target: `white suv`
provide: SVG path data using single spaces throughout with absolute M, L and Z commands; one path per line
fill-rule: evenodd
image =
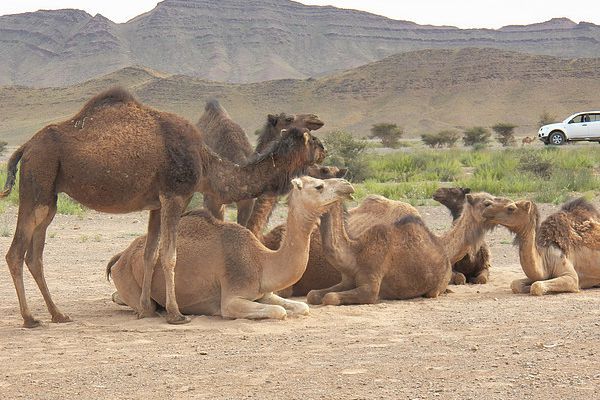
M 573 114 L 562 122 L 542 126 L 538 132 L 539 139 L 546 144 L 561 145 L 568 141 L 595 141 L 600 142 L 600 111 L 590 111 Z

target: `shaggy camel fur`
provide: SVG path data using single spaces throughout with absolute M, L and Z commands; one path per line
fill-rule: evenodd
M 522 200 L 506 205 L 496 205 L 484 211 L 484 216 L 492 222 L 505 226 L 515 235 L 515 243 L 519 248 L 520 263 L 527 278 L 513 281 L 510 287 L 514 293 L 529 293 L 533 295 L 541 295 L 552 292 L 577 292 L 582 289 L 600 286 L 600 214 L 593 205 L 581 198 L 565 204 L 560 211 L 551 215 L 539 225 L 540 217 L 537 207 L 534 202 Z
M 349 196 L 354 190 L 348 181 L 341 179 L 320 180 L 309 177 L 293 179 L 293 188 L 289 196 L 289 210 L 287 220 L 287 229 L 280 248 L 276 251 L 267 249 L 245 228 L 237 224 L 219 221 L 203 211 L 192 211 L 182 217 L 178 227 L 176 278 L 177 297 L 181 312 L 188 314 L 221 315 L 228 318 L 247 318 L 251 319 L 270 318 L 282 319 L 291 314 L 308 314 L 308 306 L 304 303 L 282 299 L 272 293 L 292 284 L 300 278 L 306 267 L 310 234 L 319 217 L 331 204 Z M 121 255 L 115 256 L 107 268 L 107 273 L 111 274 L 121 300 L 130 305 L 135 305 L 141 291 L 140 284 L 143 273 L 143 250 L 145 237 L 137 238 Z M 165 303 L 164 276 L 157 270 L 152 281 L 152 298 L 160 304 Z
M 240 126 L 233 121 L 225 109 L 221 106 L 217 100 L 210 100 L 205 107 L 205 111 L 196 125 L 201 131 L 207 145 L 220 156 L 241 165 L 255 153 L 246 134 Z M 270 143 L 280 138 L 282 129 L 288 130 L 294 127 L 301 129 L 318 129 L 323 126 L 323 122 L 315 115 L 311 114 L 290 115 L 282 114 L 278 115 L 269 115 L 266 123 L 262 130 L 259 140 L 263 144 L 260 149 L 264 151 Z M 245 227 L 251 214 L 255 199 L 246 199 L 237 202 L 237 222 Z M 205 207 L 218 219 L 224 220 L 224 204 L 218 203 L 212 195 L 208 194 L 203 197 Z
M 361 204 L 348 212 L 348 221 L 347 228 L 350 237 L 356 237 L 375 225 L 382 224 L 391 224 L 401 217 L 409 215 L 420 216 L 417 210 L 409 204 L 403 202 L 390 200 L 382 196 L 376 195 L 369 195 Z M 341 281 L 341 274 L 327 259 L 323 250 L 320 230 L 316 228 L 311 235 L 309 258 L 306 270 L 301 279 L 291 287 L 285 289 L 278 293 L 284 297 L 306 295 L 310 290 L 327 288 Z M 274 249 L 278 248 L 281 237 L 285 230 L 285 226 L 278 226 L 265 235 L 263 242 L 268 247 Z
M 468 254 L 452 266 L 453 270 L 451 284 L 464 285 L 467 281 L 474 284 L 483 284 L 487 283 L 489 278 L 490 258 L 490 252 L 487 243 L 483 242 L 478 252 L 474 255 Z M 454 221 L 459 218 L 462 212 L 466 198 L 466 194 L 470 193 L 470 188 L 439 188 L 433 195 L 433 199 L 439 202 L 448 208 L 452 216 Z
M 483 210 L 496 202 L 508 202 L 508 200 L 496 199 L 487 193 L 467 194 L 467 201 L 462 214 L 450 231 L 439 237 L 430 232 L 419 217 L 412 215 L 405 216 L 390 224 L 379 224 L 354 237 L 349 236 L 345 228 L 342 203 L 331 207 L 330 211 L 321 218 L 321 234 L 325 256 L 332 265 L 342 273 L 341 282 L 329 288 L 308 292 L 307 301 L 311 304 L 333 305 L 373 303 L 380 299 L 407 299 L 421 296 L 436 297 L 445 291 L 451 277 L 451 265 L 463 257 L 470 249 L 479 245 L 483 239 L 485 232 L 494 226 L 482 218 Z
M 6 258 L 15 286 L 25 327 L 34 327 L 39 325 L 27 306 L 23 281 L 23 261 L 27 265 L 44 297 L 53 322 L 71 321 L 52 301 L 44 276 L 42 259 L 46 230 L 56 212 L 57 193 L 64 192 L 87 207 L 103 212 L 124 213 L 140 210 L 150 210 L 148 238 L 144 252 L 145 276 L 141 298 L 136 308 L 141 316 L 155 315 L 154 306 L 150 298 L 150 279 L 160 251 L 160 260 L 166 276 L 167 322 L 182 323 L 189 321 L 178 310 L 174 289 L 175 245 L 175 230 L 181 214 L 195 191 L 210 193 L 224 203 L 255 197 L 266 192 L 287 192 L 291 178 L 302 172 L 306 165 L 323 159 L 325 150 L 319 140 L 306 131 L 297 130 L 283 137 L 262 155 L 242 167 L 220 158 L 205 145 L 198 130 L 192 125 L 176 115 L 155 110 L 139 103 L 126 91 L 117 87 L 91 99 L 75 117 L 62 123 L 49 125 L 38 132 L 12 155 L 8 163 L 7 181 L 0 197 L 8 196 L 15 182 L 17 166 L 20 160 L 20 199 L 16 230 Z

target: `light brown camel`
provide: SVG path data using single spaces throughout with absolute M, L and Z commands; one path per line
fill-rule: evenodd
M 530 144 L 534 142 L 534 138 L 528 137 L 527 136 L 522 139 L 522 144 L 523 146 L 527 144 Z
M 403 202 L 391 200 L 379 195 L 369 195 L 361 204 L 348 212 L 348 222 L 347 227 L 350 237 L 356 237 L 375 225 L 382 224 L 391 224 L 401 217 L 409 215 L 420 216 L 417 210 L 409 204 Z M 301 279 L 291 287 L 277 293 L 284 297 L 305 295 L 311 290 L 328 288 L 341 281 L 341 274 L 327 259 L 324 253 L 320 231 L 317 226 L 312 232 L 310 246 L 309 259 L 306 270 Z M 278 249 L 282 236 L 285 231 L 285 226 L 281 225 L 268 232 L 262 240 L 268 248 Z
M 465 284 L 467 281 L 474 284 L 483 284 L 487 283 L 489 278 L 490 258 L 490 252 L 487 243 L 483 242 L 478 252 L 474 255 L 468 254 L 452 266 L 453 271 L 451 283 L 459 285 Z M 433 199 L 439 202 L 448 208 L 455 222 L 460 217 L 466 200 L 466 194 L 470 193 L 470 188 L 438 188 L 433 195 Z
M 282 319 L 291 314 L 307 314 L 309 310 L 305 303 L 283 299 L 272 293 L 292 284 L 300 278 L 306 267 L 310 234 L 319 217 L 329 205 L 355 192 L 349 182 L 342 179 L 319 180 L 309 177 L 293 179 L 293 188 L 288 198 L 289 210 L 286 223 L 287 229 L 281 247 L 276 251 L 265 248 L 246 228 L 234 223 L 218 221 L 205 211 L 192 211 L 182 217 L 178 227 L 176 278 L 176 292 L 181 312 L 188 314 L 222 315 L 227 318 L 247 318 L 251 319 L 270 318 Z M 143 252 L 145 236 L 135 240 L 125 251 L 112 259 L 107 268 L 107 274 L 111 274 L 120 299 L 130 306 L 135 305 L 140 294 L 143 271 Z M 165 304 L 164 275 L 157 268 L 152 281 L 152 298 L 160 304 Z
M 577 292 L 582 289 L 600 286 L 600 215 L 594 206 L 582 198 L 564 204 L 561 210 L 551 215 L 540 224 L 540 218 L 537 206 L 533 202 L 524 200 L 505 205 L 496 205 L 484 211 L 484 216 L 492 222 L 505 226 L 515 235 L 515 243 L 519 248 L 520 264 L 527 278 L 513 281 L 510 287 L 514 293 L 529 293 L 533 295 L 542 295 L 552 292 Z
M 220 156 L 241 165 L 255 153 L 246 134 L 240 126 L 233 121 L 225 109 L 221 106 L 217 100 L 209 100 L 205 107 L 205 111 L 196 125 L 202 132 L 204 140 L 208 146 Z M 260 138 L 264 143 L 261 149 L 263 151 L 267 148 L 268 144 L 280 138 L 282 129 L 288 130 L 294 127 L 302 129 L 318 129 L 323 126 L 323 122 L 315 115 L 311 114 L 290 115 L 284 114 L 268 115 L 267 122 L 263 128 Z M 245 199 L 237 202 L 237 220 L 239 224 L 246 226 L 254 204 L 254 199 Z M 203 197 L 204 205 L 217 219 L 224 220 L 224 204 L 218 203 L 213 196 L 207 194 Z
M 124 213 L 140 210 L 150 210 L 145 256 L 145 279 L 139 304 L 136 308 L 141 316 L 156 315 L 150 297 L 150 278 L 159 253 L 166 276 L 167 322 L 182 323 L 189 321 L 178 310 L 174 290 L 175 242 L 175 228 L 182 212 L 195 191 L 211 193 L 225 203 L 255 197 L 266 192 L 287 192 L 290 180 L 306 165 L 324 159 L 324 149 L 320 141 L 307 131 L 296 130 L 273 144 L 264 154 L 241 167 L 217 156 L 204 143 L 199 132 L 195 127 L 176 115 L 155 110 L 139 103 L 125 90 L 117 88 L 105 92 L 91 99 L 76 116 L 69 120 L 43 128 L 13 154 L 8 163 L 7 181 L 0 197 L 8 196 L 15 182 L 17 165 L 21 161 L 19 191 L 20 200 L 16 230 L 6 258 L 15 286 L 25 327 L 34 327 L 39 325 L 27 306 L 23 281 L 23 261 L 27 265 L 42 293 L 53 322 L 71 321 L 52 301 L 44 276 L 42 259 L 46 230 L 55 215 L 57 194 L 64 192 L 87 207 L 103 212 Z
M 467 194 L 467 202 L 461 216 L 449 231 L 439 237 L 430 232 L 419 217 L 412 215 L 405 216 L 393 223 L 377 225 L 352 238 L 346 231 L 341 203 L 331 207 L 329 212 L 322 217 L 320 227 L 324 253 L 328 260 L 342 275 L 341 282 L 329 288 L 308 292 L 307 303 L 331 305 L 374 303 L 380 299 L 407 299 L 421 296 L 435 297 L 444 292 L 451 278 L 451 264 L 459 260 L 473 248 L 477 248 L 482 241 L 486 231 L 494 227 L 482 217 L 484 209 L 497 202 L 509 202 L 508 200 L 495 198 L 487 193 Z

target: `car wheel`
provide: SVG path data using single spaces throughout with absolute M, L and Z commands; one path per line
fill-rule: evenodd
M 555 145 L 560 145 L 564 144 L 565 140 L 565 138 L 562 132 L 555 132 L 551 134 L 549 138 L 549 143 Z

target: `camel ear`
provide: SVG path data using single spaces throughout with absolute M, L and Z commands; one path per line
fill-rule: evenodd
M 475 201 L 474 196 L 470 194 L 466 194 L 466 199 L 470 205 L 474 205 Z
M 296 178 L 291 181 L 291 182 L 294 188 L 298 190 L 302 190 L 303 186 L 303 183 L 301 179 L 297 178 Z
M 279 118 L 275 115 L 270 114 L 267 116 L 268 122 L 268 123 L 272 125 L 272 126 L 276 126 L 278 119 Z
M 524 200 L 524 201 L 519 202 L 518 205 L 519 207 L 528 213 L 531 211 L 532 205 L 531 201 Z
M 307 145 L 310 138 L 310 136 L 309 132 L 304 132 L 303 136 L 304 138 L 304 144 Z
M 462 192 L 465 194 L 467 194 L 471 192 L 471 189 L 469 188 L 462 188 Z

